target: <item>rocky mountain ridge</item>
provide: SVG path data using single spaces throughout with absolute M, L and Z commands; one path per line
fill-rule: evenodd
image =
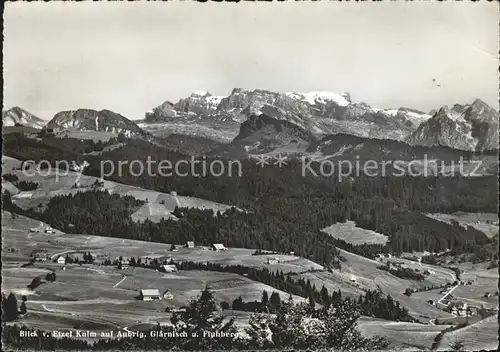
M 422 123 L 405 141 L 412 145 L 441 146 L 446 146 L 458 149 L 480 151 L 498 149 L 498 129 L 499 113 L 478 98 L 471 104 L 463 105 L 457 104 L 450 108 L 445 106 L 440 109 L 428 120 Z
M 29 127 L 39 129 L 43 128 L 47 121 L 42 119 L 27 111 L 17 106 L 2 112 L 2 123 L 4 127 L 19 126 Z
M 245 158 L 251 154 L 261 154 L 280 151 L 284 153 L 294 153 L 306 150 L 309 145 L 316 141 L 316 137 L 309 131 L 288 121 L 276 119 L 265 114 L 254 114 L 241 124 L 239 133 L 231 143 L 221 146 L 208 153 L 212 155 L 235 158 Z
M 128 137 L 144 135 L 145 133 L 136 123 L 119 114 L 109 110 L 102 110 L 98 111 L 90 109 L 77 109 L 79 110 L 66 111 L 62 111 L 56 114 L 52 120 L 47 123 L 46 128 L 56 130 L 62 130 L 91 131 L 108 132 L 116 134 L 123 134 Z

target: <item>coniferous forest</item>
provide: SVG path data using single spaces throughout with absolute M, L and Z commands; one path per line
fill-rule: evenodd
M 321 263 L 330 263 L 335 256 L 335 246 L 369 257 L 381 252 L 442 251 L 450 249 L 456 252 L 473 252 L 490 242 L 483 233 L 471 227 L 467 228 L 434 220 L 422 214 L 429 212 L 451 213 L 457 211 L 496 212 L 497 196 L 491 189 L 498 187 L 495 175 L 475 178 L 455 177 L 373 177 L 361 176 L 348 181 L 339 182 L 335 179 L 302 175 L 300 160 L 291 160 L 283 167 L 259 167 L 251 160 L 241 160 L 241 175 L 210 177 L 185 176 L 160 177 L 154 163 L 151 175 L 144 173 L 138 177 L 131 174 L 127 167 L 106 178 L 116 181 L 162 192 L 176 191 L 180 195 L 198 197 L 235 206 L 246 211 L 231 210 L 222 216 L 215 216 L 209 211 L 190 209 L 177 210 L 182 218 L 177 222 L 167 220 L 156 224 L 150 223 L 134 224 L 129 215 L 140 204 L 96 192 L 58 197 L 51 200 L 44 214 L 35 216 L 62 230 L 169 243 L 182 243 L 189 238 L 207 244 L 219 241 L 227 245 L 284 252 L 292 251 Z M 128 140 L 126 145 L 98 155 L 85 156 L 91 165 L 84 173 L 96 176 L 101 175 L 101 160 L 107 160 L 115 165 L 124 160 L 168 160 L 174 162 L 188 157 L 158 145 L 141 140 Z M 55 149 L 70 158 L 93 145 L 83 145 L 70 139 L 50 139 L 50 143 L 29 140 L 34 148 L 20 149 L 24 137 L 9 135 L 10 140 L 6 142 L 6 155 L 34 159 L 45 157 Z M 359 227 L 386 234 L 390 240 L 386 247 L 369 245 L 352 246 L 324 235 L 320 230 L 335 223 L 353 219 Z M 76 225 L 72 230 L 67 228 L 67 223 Z

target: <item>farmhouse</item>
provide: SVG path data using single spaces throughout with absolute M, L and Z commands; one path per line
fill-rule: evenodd
M 54 230 L 49 227 L 48 226 L 45 230 L 45 233 L 52 234 L 56 233 L 55 232 Z
M 144 301 L 161 300 L 161 296 L 158 289 L 141 289 L 140 292 L 140 298 Z
M 29 231 L 33 233 L 38 233 L 39 231 L 39 229 L 37 228 L 30 228 Z
M 186 246 L 188 248 L 194 248 L 195 246 L 194 241 L 187 241 Z
M 122 270 L 128 270 L 130 266 L 130 264 L 128 260 L 121 260 L 118 264 L 118 268 Z
M 37 252 L 35 255 L 35 260 L 38 261 L 46 261 L 48 258 L 48 254 L 46 250 L 42 250 L 44 251 Z
M 463 303 L 458 305 L 458 315 L 463 316 L 467 316 L 468 309 L 470 311 L 467 306 L 467 303 Z
M 223 244 L 217 243 L 219 244 L 214 244 L 212 245 L 212 249 L 215 251 L 226 251 L 227 249 Z
M 65 265 L 66 261 L 65 257 L 61 256 L 59 256 L 57 260 L 57 263 L 60 264 Z
M 165 299 L 173 299 L 174 297 L 172 293 L 167 289 L 167 291 L 166 289 L 162 296 L 164 300 Z
M 168 265 L 162 265 L 159 270 L 167 273 L 175 272 L 177 271 L 177 267 L 176 266 L 171 264 L 170 265 L 166 264 Z
M 357 280 L 355 276 L 353 275 L 351 275 L 350 280 L 350 281 L 354 283 L 355 282 L 357 282 Z

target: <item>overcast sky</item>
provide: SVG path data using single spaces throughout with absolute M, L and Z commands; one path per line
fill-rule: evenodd
M 221 3 L 156 3 L 68 2 L 6 3 L 4 18 L 4 108 L 20 106 L 45 119 L 50 119 L 57 111 L 81 108 L 110 109 L 133 119 L 144 118 L 144 112 L 166 100 L 176 100 L 197 90 L 206 90 L 215 95 L 228 95 L 234 86 L 249 89 L 261 88 L 280 92 L 295 91 L 302 92 L 320 90 L 339 92 L 351 92 L 353 100 L 366 102 L 380 108 L 407 106 L 427 111 L 445 104 L 472 102 L 477 97 L 496 107 L 498 103 L 498 5 L 494 2 L 400 2 L 376 3 Z

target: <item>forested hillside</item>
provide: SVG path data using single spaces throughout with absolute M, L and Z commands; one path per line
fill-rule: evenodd
M 69 223 L 75 224 L 78 230 L 94 234 L 179 243 L 191 238 L 203 243 L 224 242 L 228 245 L 282 251 L 292 251 L 325 264 L 335 257 L 335 241 L 319 231 L 337 222 L 353 220 L 358 226 L 389 235 L 388 250 L 396 252 L 417 250 L 442 251 L 448 248 L 458 252 L 473 251 L 477 245 L 488 243 L 486 236 L 478 230 L 443 223 L 420 214 L 424 212 L 444 213 L 457 211 L 496 212 L 497 194 L 491 190 L 497 188 L 496 177 L 465 178 L 461 177 L 370 177 L 362 175 L 341 183 L 334 179 L 303 175 L 301 160 L 289 160 L 285 167 L 269 166 L 262 168 L 250 160 L 241 160 L 241 170 L 233 170 L 233 174 L 218 177 L 182 176 L 158 176 L 157 164 L 152 164 L 152 174 L 144 173 L 137 177 L 126 167 L 108 177 L 108 179 L 163 192 L 176 191 L 179 195 L 193 196 L 236 206 L 247 212 L 232 211 L 223 216 L 214 217 L 211 212 L 185 209 L 177 215 L 182 221 L 163 221 L 159 223 L 134 224 L 130 219 L 131 209 L 126 210 L 117 205 L 115 196 L 92 193 L 54 198 L 43 215 L 38 215 L 54 226 L 63 229 Z M 127 145 L 87 159 L 92 163 L 85 173 L 96 176 L 101 176 L 101 159 L 117 165 L 122 160 L 168 160 L 173 163 L 190 157 L 141 140 L 127 140 Z M 84 147 L 76 142 L 73 148 L 68 148 L 68 141 L 52 141 L 43 149 L 36 145 L 26 151 L 13 142 L 15 152 L 31 157 L 38 152 L 44 158 L 54 148 L 61 152 L 56 158 L 68 153 L 78 154 Z M 366 246 L 360 252 L 368 256 L 387 249 Z M 56 148 L 51 143 L 63 143 L 64 148 Z M 202 165 L 198 164 L 196 171 L 202 173 Z

